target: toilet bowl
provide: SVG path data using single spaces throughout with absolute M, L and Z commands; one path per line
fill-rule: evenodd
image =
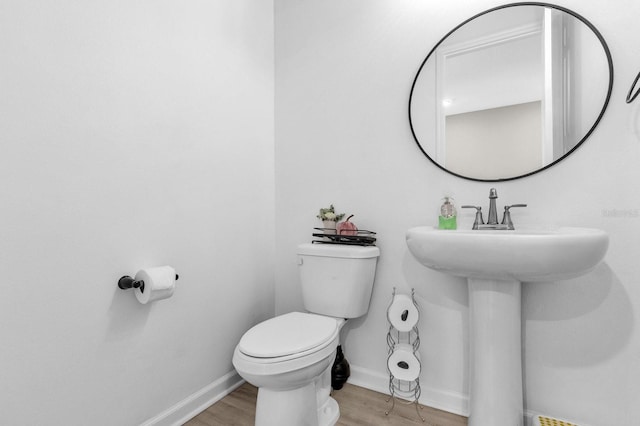
M 341 329 L 348 318 L 356 318 L 365 314 L 368 310 L 379 251 L 377 247 L 358 247 L 303 244 L 298 247 L 299 264 L 304 305 L 310 312 L 290 312 L 265 321 L 256 325 L 244 334 L 234 351 L 232 362 L 239 375 L 258 388 L 255 426 L 334 426 L 340 415 L 338 403 L 330 397 L 331 385 L 331 368 L 335 359 Z M 338 300 L 335 295 L 342 295 Z
M 258 324 L 244 335 L 234 351 L 233 364 L 240 375 L 251 384 L 258 387 L 258 398 L 256 410 L 256 425 L 262 426 L 289 425 L 329 426 L 335 424 L 339 417 L 338 405 L 330 396 L 331 370 L 339 340 L 339 333 L 345 320 L 308 313 L 292 312 L 274 318 Z

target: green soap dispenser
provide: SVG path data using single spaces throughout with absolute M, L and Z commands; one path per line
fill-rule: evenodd
M 456 230 L 457 226 L 456 210 L 451 197 L 445 195 L 444 201 L 440 209 L 439 224 L 439 229 Z

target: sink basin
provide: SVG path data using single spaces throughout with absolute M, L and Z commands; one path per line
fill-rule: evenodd
M 523 409 L 521 312 L 522 282 L 556 281 L 576 277 L 591 270 L 603 259 L 608 247 L 608 235 L 602 230 L 583 228 L 560 228 L 549 230 L 443 230 L 425 226 L 408 229 L 406 235 L 407 244 L 411 253 L 421 264 L 438 271 L 467 278 L 469 295 L 469 426 L 505 425 L 523 426 L 525 422 Z
M 408 229 L 406 237 L 409 250 L 418 261 L 427 267 L 450 274 L 470 278 L 479 278 L 505 280 L 516 280 L 522 282 L 554 281 L 577 277 L 591 270 L 603 259 L 608 247 L 608 236 L 606 232 L 597 229 L 565 227 L 547 230 L 442 230 L 427 226 Z

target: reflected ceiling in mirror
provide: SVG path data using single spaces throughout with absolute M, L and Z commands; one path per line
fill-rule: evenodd
M 409 101 L 409 117 L 412 133 L 422 152 L 441 169 L 463 178 L 482 181 L 503 181 L 527 176 L 545 169 L 567 157 L 594 131 L 608 104 L 613 84 L 613 66 L 610 52 L 603 37 L 591 23 L 576 13 L 556 5 L 529 2 L 508 4 L 482 12 L 459 25 L 438 42 L 422 63 L 413 83 Z

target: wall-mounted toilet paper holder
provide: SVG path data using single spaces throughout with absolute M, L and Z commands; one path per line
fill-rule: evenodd
M 136 280 L 129 276 L 122 276 L 118 281 L 118 287 L 124 290 L 134 288 L 140 288 L 141 293 L 145 293 L 144 292 L 145 285 L 144 280 Z M 176 282 L 179 278 L 179 275 L 176 273 L 175 278 Z

